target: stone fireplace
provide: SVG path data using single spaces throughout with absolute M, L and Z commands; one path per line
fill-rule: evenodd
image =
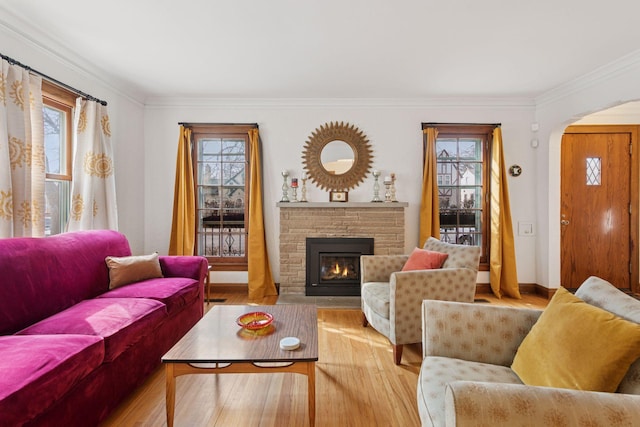
M 381 255 L 388 254 L 405 254 L 405 208 L 409 205 L 405 202 L 385 203 L 355 202 L 280 202 L 276 204 L 280 211 L 279 265 L 280 269 L 279 291 L 281 295 L 287 294 L 306 295 L 306 238 L 327 238 L 342 237 L 346 238 L 365 237 L 374 239 L 373 253 Z
M 360 255 L 373 255 L 374 239 L 370 238 L 355 238 L 334 237 L 330 238 L 306 238 L 306 271 L 305 294 L 309 296 L 360 296 Z

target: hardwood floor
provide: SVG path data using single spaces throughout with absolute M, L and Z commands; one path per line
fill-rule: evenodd
M 401 366 L 394 365 L 389 341 L 373 329 L 361 326 L 361 311 L 356 309 L 318 309 L 319 360 L 316 366 L 316 427 L 348 426 L 361 427 L 380 426 L 420 426 L 416 398 L 417 379 L 421 360 L 420 344 L 405 346 Z M 287 373 L 267 374 L 188 375 L 177 378 L 176 397 L 175 426 L 195 426 L 221 427 L 231 426 L 290 427 L 308 425 L 306 376 Z M 143 426 L 166 426 L 164 370 L 162 366 L 103 423 L 102 427 Z M 476 296 L 494 304 L 543 309 L 548 300 L 538 296 L 523 295 L 523 300 L 501 299 L 485 294 Z M 277 297 L 272 297 L 259 301 L 248 301 L 245 292 L 216 293 L 215 298 L 226 301 L 207 305 L 206 310 L 217 304 L 275 304 Z

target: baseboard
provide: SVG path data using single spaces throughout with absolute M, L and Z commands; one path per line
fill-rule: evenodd
M 541 296 L 547 299 L 551 299 L 556 290 L 557 289 L 552 289 L 546 288 L 537 284 L 531 283 L 519 283 L 519 289 L 521 294 L 532 294 Z M 476 294 L 488 293 L 492 293 L 491 287 L 489 283 L 477 283 L 476 286 Z
M 211 283 L 211 292 L 223 292 L 236 293 L 234 292 L 243 293 L 248 293 L 248 283 Z

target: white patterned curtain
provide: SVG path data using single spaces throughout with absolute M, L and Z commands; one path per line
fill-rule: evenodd
M 74 144 L 73 177 L 71 193 L 71 208 L 68 226 L 68 231 L 99 229 L 110 229 L 117 230 L 117 212 L 113 158 L 110 137 L 111 135 L 107 107 L 98 102 L 77 98 L 74 116 Z
M 0 238 L 29 236 L 40 237 L 44 235 L 45 185 L 45 160 L 42 92 L 42 80 L 40 76 L 32 75 L 24 68 L 10 63 L 3 59 L 0 80 Z

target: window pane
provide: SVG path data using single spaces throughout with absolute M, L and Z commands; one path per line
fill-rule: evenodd
M 70 182 L 65 180 L 51 180 L 47 179 L 45 182 L 45 235 L 49 235 L 60 234 L 65 230 L 68 219 L 68 204 L 70 188 Z
M 436 141 L 436 149 L 437 157 L 442 159 L 453 158 L 453 159 L 457 158 L 457 140 L 454 138 L 438 138 Z
M 601 158 L 588 157 L 586 160 L 586 185 L 591 186 L 597 186 L 601 185 Z
M 465 159 L 482 160 L 482 149 L 481 151 L 482 144 L 482 140 L 477 138 L 461 138 L 459 141 L 459 150 L 461 159 Z
M 44 106 L 43 111 L 44 123 L 45 145 L 46 167 L 45 172 L 51 174 L 67 174 L 66 167 L 66 122 L 66 112 L 48 106 Z

